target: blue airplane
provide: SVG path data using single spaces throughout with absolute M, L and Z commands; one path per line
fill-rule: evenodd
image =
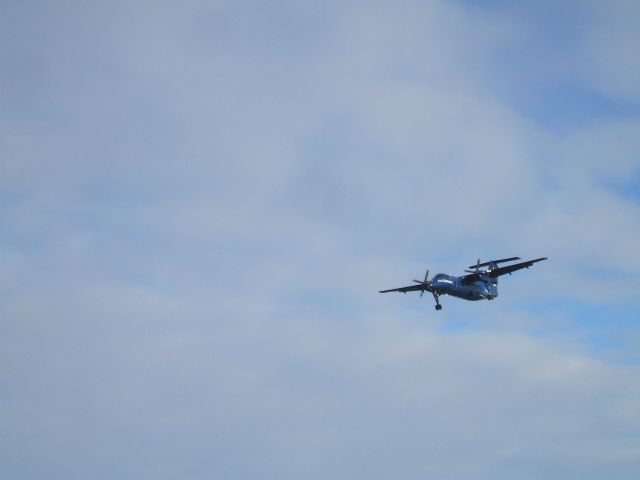
M 442 306 L 439 301 L 440 295 L 449 295 L 468 300 L 494 300 L 498 295 L 498 277 L 522 269 L 531 267 L 536 262 L 547 260 L 547 256 L 540 258 L 506 266 L 499 267 L 500 263 L 520 260 L 520 256 L 508 258 L 481 263 L 479 258 L 476 264 L 467 268 L 474 270 L 464 270 L 469 274 L 462 276 L 454 276 L 442 273 L 437 274 L 432 280 L 428 280 L 429 270 L 427 270 L 424 280 L 412 280 L 418 284 L 381 291 L 378 293 L 397 292 L 405 293 L 412 291 L 421 291 L 420 297 L 422 297 L 425 291 L 432 293 L 436 303 L 435 310 L 441 310 Z M 481 270 L 482 266 L 487 268 Z

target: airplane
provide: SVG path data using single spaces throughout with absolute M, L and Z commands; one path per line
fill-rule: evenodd
M 378 293 L 399 292 L 406 293 L 412 291 L 421 291 L 420 297 L 422 297 L 425 291 L 432 293 L 436 303 L 435 308 L 438 312 L 442 307 L 438 299 L 442 295 L 449 295 L 471 301 L 482 300 L 494 300 L 498 295 L 498 277 L 522 269 L 531 267 L 534 263 L 549 259 L 547 256 L 515 264 L 499 267 L 499 264 L 519 260 L 520 256 L 502 259 L 492 260 L 481 263 L 479 258 L 476 264 L 467 268 L 474 270 L 464 270 L 469 274 L 462 276 L 454 276 L 442 273 L 437 274 L 432 280 L 428 280 L 429 270 L 426 271 L 424 280 L 412 280 L 418 284 L 381 291 Z M 480 267 L 487 267 L 482 271 Z

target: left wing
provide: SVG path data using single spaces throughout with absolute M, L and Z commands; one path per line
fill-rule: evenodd
M 478 280 L 482 276 L 486 276 L 494 278 L 507 274 L 511 274 L 512 272 L 532 266 L 534 263 L 548 259 L 548 257 L 543 257 L 536 259 L 510 265 L 504 267 L 500 267 L 487 271 L 479 271 L 460 277 L 462 283 L 470 284 Z M 497 263 L 497 261 L 492 261 L 479 264 L 479 266 L 486 266 L 492 263 Z M 513 259 L 506 259 L 500 261 L 507 261 Z M 473 266 L 469 268 L 476 267 Z
M 487 273 L 488 276 L 493 278 L 501 276 L 506 274 L 510 274 L 515 271 L 522 269 L 531 267 L 535 263 L 548 259 L 548 257 L 542 257 L 537 259 L 527 261 L 494 269 Z

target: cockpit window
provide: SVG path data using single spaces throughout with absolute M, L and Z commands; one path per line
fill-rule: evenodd
M 450 275 L 444 274 L 438 274 L 434 276 L 433 280 L 434 282 L 447 283 L 452 284 L 453 282 L 452 278 Z

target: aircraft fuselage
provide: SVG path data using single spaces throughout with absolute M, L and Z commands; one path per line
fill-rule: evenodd
M 507 274 L 530 267 L 536 263 L 548 259 L 544 257 L 504 266 L 498 265 L 520 259 L 520 257 L 510 257 L 481 263 L 479 258 L 476 264 L 468 267 L 473 270 L 464 270 L 469 274 L 462 276 L 457 276 L 441 273 L 436 275 L 432 280 L 428 280 L 429 270 L 425 274 L 424 280 L 414 280 L 414 284 L 380 291 L 380 293 L 397 292 L 405 293 L 410 292 L 420 292 L 421 297 L 426 291 L 432 294 L 436 303 L 436 310 L 443 309 L 438 299 L 442 295 L 448 295 L 471 301 L 482 300 L 494 300 L 498 295 L 498 277 Z M 489 267 L 482 270 L 481 267 Z
M 473 282 L 463 282 L 461 277 L 441 273 L 435 276 L 430 283 L 430 287 L 436 295 L 448 295 L 472 301 L 489 299 L 490 301 L 498 296 L 497 278 L 482 278 Z

